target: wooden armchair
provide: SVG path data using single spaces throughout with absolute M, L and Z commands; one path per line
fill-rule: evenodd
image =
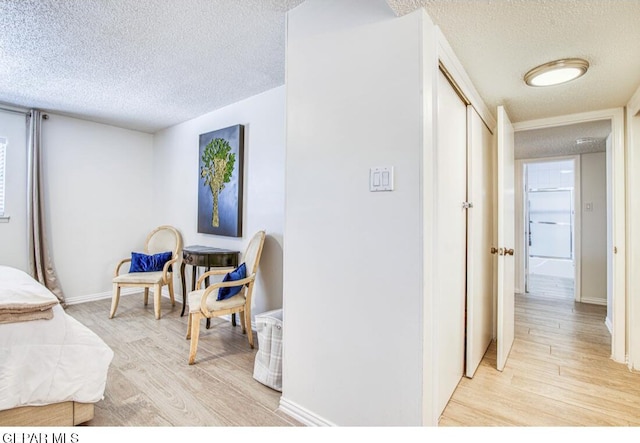
M 164 225 L 155 229 L 147 236 L 145 244 L 145 254 L 157 254 L 171 251 L 171 258 L 162 266 L 162 270 L 139 272 L 132 272 L 120 274 L 121 267 L 126 263 L 131 262 L 132 258 L 124 258 L 116 265 L 113 281 L 113 291 L 111 309 L 109 318 L 113 318 L 117 309 L 120 296 L 120 288 L 125 287 L 135 287 L 144 288 L 144 305 L 148 305 L 149 288 L 153 288 L 155 319 L 161 319 L 161 292 L 164 285 L 168 286 L 171 303 L 175 306 L 173 278 L 173 268 L 181 257 L 181 253 L 183 245 L 181 235 L 177 229 L 171 226 Z
M 201 319 L 239 313 L 243 334 L 247 333 L 250 348 L 254 348 L 251 326 L 251 314 L 252 292 L 265 239 L 265 231 L 259 231 L 251 239 L 240 261 L 246 265 L 246 277 L 238 280 L 214 283 L 204 289 L 200 288 L 207 277 L 215 275 L 224 275 L 228 273 L 229 269 L 215 269 L 202 274 L 197 282 L 196 290 L 189 293 L 188 298 L 189 313 L 186 338 L 191 340 L 189 358 L 189 364 L 194 364 L 197 350 Z M 242 286 L 240 292 L 224 300 L 217 300 L 219 288 L 228 288 Z M 248 334 L 247 331 L 247 324 L 249 328 Z

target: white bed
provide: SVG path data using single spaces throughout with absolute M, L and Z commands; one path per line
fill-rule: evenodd
M 0 425 L 75 425 L 93 418 L 93 405 L 104 397 L 108 369 L 113 357 L 113 352 L 100 337 L 73 318 L 66 314 L 54 295 L 25 272 L 6 266 L 0 266 L 0 318 L 5 318 L 0 324 Z M 52 311 L 43 317 L 53 316 L 49 319 L 21 320 L 7 320 L 6 313 L 19 312 L 10 308 L 20 307 L 24 310 L 30 303 Z M 49 304 L 54 304 L 49 309 L 45 307 Z

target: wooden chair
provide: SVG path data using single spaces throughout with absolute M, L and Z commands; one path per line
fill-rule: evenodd
M 181 235 L 177 229 L 171 226 L 163 225 L 152 231 L 146 238 L 144 253 L 150 255 L 171 251 L 171 259 L 165 263 L 161 271 L 139 272 L 132 272 L 120 274 L 121 267 L 127 262 L 131 262 L 132 258 L 125 258 L 118 263 L 115 269 L 113 281 L 113 294 L 109 319 L 113 318 L 117 309 L 120 296 L 120 288 L 125 287 L 135 287 L 144 288 L 144 305 L 148 305 L 149 288 L 153 288 L 155 319 L 161 319 L 161 294 L 163 286 L 168 286 L 171 303 L 175 306 L 173 278 L 173 270 L 181 256 L 183 244 Z
M 252 292 L 265 239 L 265 231 L 259 231 L 251 239 L 244 253 L 240 262 L 246 265 L 246 278 L 239 280 L 214 283 L 204 289 L 201 289 L 203 281 L 210 276 L 216 275 L 220 276 L 228 273 L 229 269 L 215 269 L 202 274 L 197 282 L 196 290 L 189 293 L 188 298 L 189 313 L 186 338 L 191 340 L 189 358 L 189 364 L 194 364 L 197 350 L 200 327 L 200 321 L 204 318 L 209 318 L 239 313 L 243 334 L 247 333 L 250 348 L 254 348 L 251 326 L 251 314 Z M 239 293 L 227 299 L 219 301 L 217 299 L 219 288 L 243 285 Z M 249 328 L 248 334 L 247 331 L 247 324 Z

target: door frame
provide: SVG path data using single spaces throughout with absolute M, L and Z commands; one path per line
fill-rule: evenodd
M 528 229 L 526 224 L 527 214 L 525 204 L 526 198 L 525 165 L 532 163 L 539 163 L 572 160 L 574 165 L 573 216 L 573 233 L 572 231 L 574 274 L 574 300 L 579 302 L 581 291 L 581 209 L 581 164 L 579 155 L 551 157 L 529 158 L 516 160 L 516 213 L 515 222 L 516 232 L 520 233 L 516 238 L 516 250 L 525 251 L 516 258 L 516 292 L 525 293 L 526 289 L 528 246 L 526 240 Z
M 628 210 L 628 223 L 627 240 L 629 245 L 628 249 L 627 262 L 629 269 L 636 269 L 640 261 L 640 235 L 638 235 L 637 223 L 640 218 L 640 206 L 637 199 L 630 198 L 634 191 L 640 188 L 640 182 L 632 172 L 639 170 L 640 166 L 640 119 L 640 86 L 629 101 L 626 107 L 627 165 L 627 185 L 630 192 L 627 200 Z M 640 370 L 640 327 L 638 323 L 640 319 L 640 300 L 637 294 L 640 287 L 640 277 L 637 273 L 629 272 L 627 276 L 627 287 L 629 292 L 628 301 L 628 318 L 629 324 L 628 331 L 628 365 L 631 370 Z
M 626 316 L 626 282 L 627 278 L 626 267 L 626 178 L 624 108 L 613 108 L 608 109 L 521 122 L 514 124 L 515 131 L 547 128 L 591 121 L 611 120 L 611 142 L 612 176 L 611 181 L 613 196 L 613 220 L 612 224 L 613 246 L 607 253 L 607 258 L 613 266 L 611 303 L 608 310 L 607 319 L 611 322 L 606 324 L 610 328 L 611 336 L 611 357 L 615 362 L 625 363 L 627 359 L 626 350 L 627 346 L 626 325 L 627 321 Z M 613 247 L 618 251 L 614 255 Z

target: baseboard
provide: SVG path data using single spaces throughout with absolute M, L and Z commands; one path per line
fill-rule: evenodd
M 65 300 L 66 305 L 71 305 L 95 301 L 112 298 L 112 291 L 92 294 L 66 299 Z M 121 296 L 125 296 L 137 294 L 140 295 L 143 293 L 143 289 L 137 288 L 121 288 Z M 168 289 L 165 285 L 162 289 L 162 298 L 170 299 Z M 177 303 L 182 303 L 182 299 L 181 295 L 175 294 L 175 299 Z M 255 332 L 256 328 L 255 318 L 253 319 L 251 323 L 251 327 Z M 219 317 L 231 321 L 231 314 Z M 150 291 L 150 296 L 152 296 L 152 291 Z M 237 322 L 239 325 L 239 320 Z
M 77 304 L 94 301 L 112 298 L 112 291 L 106 291 L 108 292 L 103 292 L 65 299 L 65 303 L 68 305 L 72 305 Z M 121 296 L 124 296 L 141 293 L 141 290 L 136 288 L 122 288 L 121 291 Z
M 279 410 L 301 423 L 307 426 L 314 427 L 336 427 L 337 425 L 320 417 L 308 410 L 282 397 L 280 397 Z
M 580 301 L 580 302 L 588 304 L 593 304 L 597 305 L 606 306 L 607 304 L 607 300 L 605 300 L 598 298 L 588 298 L 582 297 Z
M 68 305 L 71 305 L 100 300 L 112 298 L 112 291 L 103 292 L 65 299 L 65 303 Z M 142 294 L 144 289 L 138 288 L 121 288 L 120 296 L 126 296 L 134 294 Z M 165 285 L 162 289 L 162 296 L 168 299 L 170 299 L 168 289 Z M 177 302 L 182 302 L 181 296 L 176 294 L 175 297 Z M 150 289 L 150 296 L 154 292 Z
M 605 324 L 610 334 L 613 335 L 613 326 L 611 321 L 609 317 L 607 316 L 605 319 Z

